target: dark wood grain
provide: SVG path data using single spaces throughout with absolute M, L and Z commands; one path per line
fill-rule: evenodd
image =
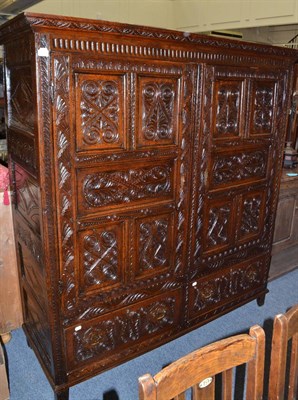
M 109 368 L 152 349 L 253 299 L 263 302 L 265 298 L 281 172 L 287 112 L 294 65 L 298 58 L 297 51 L 256 44 L 225 40 L 199 35 L 108 22 L 26 13 L 0 26 L 0 40 L 5 46 L 5 92 L 11 179 L 14 196 L 14 219 L 25 321 L 24 329 L 58 397 L 65 399 L 69 387 Z

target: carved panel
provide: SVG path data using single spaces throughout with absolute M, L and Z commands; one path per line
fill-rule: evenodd
M 33 336 L 33 339 L 37 345 L 41 347 L 40 355 L 42 359 L 45 363 L 49 369 L 51 365 L 51 358 L 52 350 L 50 332 L 50 328 L 47 319 L 47 314 L 46 309 L 42 308 L 35 300 L 29 291 L 24 290 L 23 293 L 24 304 L 25 318 L 26 328 L 30 329 L 31 339 Z
M 33 101 L 33 85 L 30 67 L 14 67 L 9 70 L 11 86 L 8 96 L 8 128 L 14 127 L 29 133 L 34 133 L 34 126 L 35 116 L 34 111 L 35 109 Z
M 71 362 L 72 366 L 89 360 L 107 357 L 114 351 L 120 352 L 123 347 L 133 347 L 142 341 L 147 340 L 153 335 L 157 335 L 175 326 L 178 320 L 180 300 L 179 302 L 178 292 L 171 295 L 161 297 L 125 308 L 117 312 L 113 312 L 106 316 L 88 323 L 79 326 L 80 330 L 71 328 L 66 331 L 67 338 L 73 349 L 73 354 L 71 354 Z
M 109 150 L 126 147 L 125 138 L 124 120 L 125 112 L 125 77 L 121 75 L 104 74 L 100 75 L 94 74 L 76 74 L 76 110 L 77 150 L 97 150 L 102 149 Z
M 14 195 L 15 198 L 14 201 L 16 208 L 19 212 L 38 233 L 40 233 L 40 217 L 39 213 L 40 201 L 40 196 L 39 189 L 36 182 L 30 176 L 26 171 L 16 164 L 13 170 L 13 179 L 15 183 L 16 192 Z
M 8 142 L 8 146 L 9 152 L 12 158 L 24 166 L 27 170 L 33 172 L 35 175 L 37 164 L 35 146 L 34 138 L 20 133 L 17 133 L 9 128 L 7 138 Z
M 80 290 L 84 293 L 101 291 L 104 288 L 109 288 L 119 286 L 122 281 L 124 264 L 123 253 L 123 226 L 119 224 L 117 225 L 110 224 L 110 226 L 91 229 L 80 232 L 79 236 L 80 262 L 79 271 L 80 269 Z
M 211 202 L 206 208 L 205 215 L 205 219 L 206 231 L 203 239 L 205 246 L 204 245 L 205 251 L 211 251 L 221 249 L 229 245 L 231 241 L 231 230 L 233 226 L 233 201 L 229 200 L 222 200 L 218 202 Z
M 46 294 L 43 289 L 44 287 L 44 274 L 43 265 L 37 262 L 36 258 L 33 256 L 32 251 L 33 250 L 26 246 L 28 245 L 28 240 L 26 244 L 22 239 L 17 245 L 20 269 L 22 278 L 25 279 L 35 297 L 36 302 L 38 302 L 41 308 L 45 309 L 47 305 Z M 40 249 L 42 244 L 39 244 Z
M 26 63 L 30 63 L 31 59 L 31 56 L 34 52 L 34 42 L 31 40 L 32 38 L 29 33 L 27 34 L 22 33 L 22 35 L 17 38 L 18 47 L 16 52 L 16 50 L 14 41 L 8 42 L 5 47 L 5 53 L 7 64 L 8 66 L 17 65 L 23 65 Z
M 246 239 L 259 234 L 261 227 L 264 223 L 263 218 L 265 201 L 263 192 L 257 192 L 243 195 L 242 200 L 240 216 L 239 233 L 239 239 Z
M 227 80 L 221 80 L 215 82 L 214 89 L 214 105 L 213 128 L 213 136 L 216 138 L 224 138 L 239 137 L 241 134 L 240 118 L 242 107 L 243 85 L 243 81 Z
M 263 284 L 266 278 L 264 268 L 264 258 L 259 258 L 241 265 L 227 270 L 218 274 L 213 277 L 209 276 L 199 281 L 194 281 L 190 287 L 190 318 L 195 317 L 197 312 L 205 312 L 210 309 L 225 301 L 231 301 L 231 299 L 244 294 L 246 292 Z
M 149 275 L 156 275 L 170 268 L 172 263 L 173 255 L 171 251 L 173 240 L 173 217 L 172 213 L 167 215 L 162 215 L 137 219 L 135 228 L 136 242 L 136 254 L 135 269 L 136 277 L 143 277 Z
M 180 81 L 177 77 L 166 78 L 143 76 L 138 76 L 139 108 L 138 112 L 139 120 L 139 130 L 137 139 L 138 147 L 154 145 L 174 144 L 176 141 L 178 125 L 178 110 Z
M 271 134 L 272 132 L 274 113 L 276 90 L 277 83 L 273 81 L 263 81 L 253 81 L 252 88 L 252 105 L 251 116 L 252 116 L 250 132 L 251 135 L 267 134 Z
M 172 197 L 173 191 L 173 180 L 174 170 L 173 161 L 167 163 L 143 166 L 138 167 L 135 162 L 134 166 L 113 170 L 112 169 L 99 172 L 93 171 L 86 174 L 86 170 L 81 170 L 79 176 L 79 187 L 78 191 L 82 201 L 83 207 L 79 205 L 80 212 L 90 208 L 94 209 L 108 207 L 113 205 L 126 206 L 131 203 L 135 203 L 165 198 L 168 199 Z
M 228 186 L 234 184 L 245 183 L 252 180 L 260 180 L 266 178 L 268 150 L 260 150 L 240 152 L 235 152 L 232 154 L 223 154 L 219 153 L 214 155 L 212 162 L 211 179 L 211 187 L 215 187 Z

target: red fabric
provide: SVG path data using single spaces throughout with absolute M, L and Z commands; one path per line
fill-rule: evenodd
M 0 190 L 4 190 L 3 203 L 5 205 L 10 205 L 8 192 L 9 184 L 9 177 L 8 168 L 2 165 L 0 165 Z

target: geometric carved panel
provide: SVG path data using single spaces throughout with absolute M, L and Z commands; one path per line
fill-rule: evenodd
M 12 68 L 10 71 L 10 82 L 11 86 L 8 92 L 8 127 L 15 127 L 29 133 L 34 133 L 34 122 L 35 118 L 34 115 L 33 94 L 32 89 L 34 85 L 32 83 L 31 67 L 23 67 L 21 68 Z
M 229 245 L 231 240 L 231 234 L 233 214 L 233 202 L 228 200 L 225 201 L 210 203 L 207 209 L 206 208 L 205 218 L 207 226 L 207 230 L 204 235 L 205 245 L 205 251 L 212 251 L 221 249 Z
M 129 204 L 139 203 L 143 201 L 162 199 L 172 197 L 173 189 L 174 167 L 172 161 L 167 163 L 163 162 L 155 163 L 155 165 L 139 166 L 135 163 L 130 167 L 129 164 L 123 165 L 116 170 L 99 171 L 96 169 L 92 171 L 82 170 L 79 176 L 79 186 L 78 191 L 79 195 L 82 199 L 79 203 L 79 207 L 81 211 L 91 208 L 93 209 L 98 208 L 109 207 L 114 205 L 125 207 Z
M 242 200 L 240 216 L 239 237 L 241 239 L 246 239 L 259 234 L 263 222 L 264 198 L 264 192 L 258 192 L 256 193 L 252 193 L 245 195 L 243 195 Z
M 123 75 L 105 75 L 83 74 L 76 74 L 76 115 L 77 147 L 78 151 L 89 150 L 100 150 L 119 149 L 125 147 L 124 128 L 125 109 L 124 94 L 124 86 L 125 80 Z
M 251 114 L 252 118 L 250 132 L 251 135 L 268 134 L 272 133 L 274 110 L 275 102 L 276 82 L 272 81 L 254 81 L 252 87 L 252 109 Z
M 213 135 L 217 138 L 224 138 L 239 137 L 240 133 L 240 117 L 241 109 L 242 89 L 243 81 L 216 81 L 214 91 L 215 100 L 214 101 L 214 119 L 213 124 L 214 130 Z
M 99 291 L 104 288 L 109 288 L 119 286 L 122 280 L 124 261 L 122 256 L 123 252 L 123 226 L 119 224 L 112 224 L 107 227 L 103 227 L 82 231 L 79 235 L 80 263 L 79 267 L 80 275 L 80 291 L 85 293 L 92 291 Z
M 175 77 L 171 78 L 143 77 L 138 77 L 139 108 L 139 125 L 137 141 L 139 147 L 156 145 L 175 144 L 177 135 L 178 115 L 179 93 L 179 80 Z
M 35 182 L 27 172 L 22 168 L 15 163 L 14 174 L 14 179 L 16 183 L 16 198 L 15 200 L 16 208 L 18 211 L 39 234 L 40 232 L 40 217 L 39 213 L 40 205 L 40 198 L 39 188 Z
M 147 275 L 158 274 L 170 267 L 172 258 L 170 250 L 172 243 L 172 230 L 173 224 L 172 219 L 172 215 L 161 215 L 159 216 L 142 218 L 136 220 L 136 234 L 137 240 L 136 242 L 137 246 L 136 250 L 137 256 L 135 265 L 137 277 L 143 277 Z

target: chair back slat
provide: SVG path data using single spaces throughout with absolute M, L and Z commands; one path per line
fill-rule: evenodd
M 203 381 L 198 384 L 194 385 L 192 388 L 192 400 L 214 400 L 215 398 L 215 378 L 213 377 L 208 377 Z
M 291 399 L 297 399 L 298 397 L 298 331 L 292 338 L 292 346 L 291 355 L 290 366 L 289 383 L 289 387 L 288 398 Z
M 261 400 L 264 368 L 264 351 L 265 335 L 263 330 L 259 326 L 255 326 L 250 329 L 249 334 L 237 335 L 211 344 L 195 351 L 183 357 L 164 368 L 153 377 L 146 375 L 140 378 L 140 400 L 180 400 L 179 394 L 185 392 L 188 388 L 193 388 L 193 400 L 213 400 L 215 393 L 215 378 L 208 384 L 208 379 L 224 372 L 223 379 L 224 384 L 225 400 L 230 400 L 232 389 L 230 388 L 232 381 L 232 374 L 231 369 L 243 364 L 247 364 L 248 375 L 252 381 L 252 385 L 247 383 L 250 397 L 246 398 L 252 400 Z
M 297 399 L 297 391 L 298 355 L 297 357 L 298 349 L 298 304 L 297 304 L 284 314 L 277 315 L 274 320 L 272 341 L 269 380 L 269 399 L 272 400 L 286 399 L 291 400 Z M 290 341 L 292 341 L 292 348 L 290 356 L 290 362 L 288 362 L 288 351 Z M 288 388 L 286 388 L 286 374 L 288 374 Z M 285 397 L 287 392 L 289 396 Z M 289 365 L 289 371 L 287 368 Z
M 229 370 L 223 372 L 222 375 L 222 400 L 232 400 L 233 390 L 233 369 L 229 369 Z

